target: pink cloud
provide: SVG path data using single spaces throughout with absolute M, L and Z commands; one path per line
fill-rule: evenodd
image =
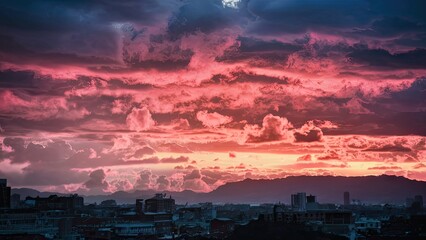
M 168 176 L 163 175 L 159 176 L 156 180 L 156 189 L 159 191 L 164 191 L 169 189 L 170 187 L 170 182 L 167 177 Z
M 278 116 L 276 116 L 269 114 L 263 118 L 262 127 L 260 127 L 257 125 L 247 125 L 243 128 L 247 137 L 245 142 L 250 143 L 267 142 L 284 140 L 288 139 L 292 139 L 289 129 L 293 128 L 293 126 L 286 118 L 282 118 Z
M 124 100 L 117 99 L 113 101 L 113 105 L 111 111 L 114 114 L 121 114 L 125 113 L 129 110 L 130 106 L 129 106 L 128 102 L 124 101 Z
M 233 118 L 228 116 L 223 115 L 216 112 L 210 113 L 206 110 L 202 111 L 197 112 L 196 116 L 199 121 L 206 127 L 210 127 L 213 128 L 218 127 L 225 124 L 232 122 Z
M 320 160 L 336 160 L 340 159 L 340 155 L 334 150 L 331 150 L 330 149 L 326 150 L 323 154 L 317 156 L 317 159 Z
M 371 59 L 356 62 L 347 56 L 351 51 L 380 52 L 393 58 L 410 55 L 408 46 L 392 46 L 397 36 L 383 38 L 369 37 L 341 36 L 321 32 L 326 28 L 304 33 L 257 34 L 246 30 L 263 21 L 245 19 L 241 26 L 237 18 L 229 25 L 209 30 L 199 29 L 174 35 L 173 31 L 169 32 L 170 14 L 176 12 L 171 10 L 155 19 L 158 23 L 135 23 L 133 18 L 124 24 L 115 23 L 112 46 L 107 55 L 102 46 L 94 52 L 68 48 L 67 53 L 46 53 L 20 45 L 20 41 L 4 38 L 4 42 L 20 48 L 14 53 L 9 48 L 1 62 L 2 78 L 0 96 L 1 134 L 7 136 L 25 135 L 26 139 L 16 140 L 7 139 L 1 144 L 0 161 L 16 168 L 26 164 L 13 179 L 21 184 L 66 184 L 70 189 L 87 182 L 87 173 L 81 169 L 91 169 L 88 185 L 102 185 L 111 174 L 104 172 L 105 177 L 96 169 L 108 166 L 130 165 L 128 170 L 148 164 L 162 164 L 165 172 L 157 173 L 145 172 L 133 177 L 135 188 L 167 190 L 195 189 L 200 192 L 212 189 L 225 182 L 239 180 L 245 177 L 266 178 L 297 174 L 328 174 L 329 168 L 350 167 L 350 162 L 370 162 L 373 170 L 399 170 L 388 163 L 409 165 L 414 169 L 423 169 L 422 162 L 426 157 L 422 125 L 424 82 L 420 77 L 425 75 L 424 65 L 414 64 L 418 69 L 380 69 L 367 64 Z M 219 157 L 228 154 L 228 161 L 236 157 L 235 151 L 243 161 L 246 155 L 261 159 L 265 153 L 298 156 L 294 173 L 275 168 L 269 169 L 263 165 L 253 166 L 245 162 L 230 167 Z M 195 156 L 202 152 L 210 152 L 218 168 L 200 169 L 206 159 L 191 160 L 186 156 L 162 158 L 154 154 L 179 153 Z M 132 183 L 124 173 L 120 180 L 109 181 L 108 189 L 131 189 Z M 32 77 L 28 79 L 16 70 L 28 70 Z M 414 171 L 410 176 L 424 178 Z M 90 37 L 78 43 L 92 42 Z M 267 165 L 274 164 L 273 160 L 266 159 Z M 54 139 L 67 139 L 61 143 Z M 332 160 L 323 163 L 315 160 Z M 369 173 L 366 166 L 362 173 Z
M 298 162 L 298 163 L 282 166 L 286 169 L 298 170 L 309 169 L 317 169 L 336 168 L 347 168 L 348 166 L 348 165 L 344 163 L 338 164 L 333 164 L 322 162 Z
M 372 112 L 365 107 L 363 106 L 364 102 L 358 98 L 352 98 L 352 99 L 348 101 L 345 105 L 346 108 L 348 108 L 350 113 L 353 114 L 372 114 Z
M 295 141 L 298 142 L 309 142 L 322 141 L 323 139 L 323 133 L 321 129 L 315 125 L 313 121 L 309 121 L 306 123 L 299 129 L 294 133 Z
M 367 169 L 369 170 L 400 170 L 403 168 L 396 166 L 375 166 L 377 167 L 371 167 Z
M 21 95 L 21 97 L 9 90 L 0 91 L 0 112 L 8 115 L 13 118 L 21 118 L 29 120 L 35 120 L 37 121 L 49 119 L 54 119 L 75 120 L 83 118 L 91 113 L 86 108 L 77 106 L 76 104 L 70 103 L 63 97 L 32 96 Z
M 304 161 L 310 161 L 312 160 L 312 156 L 309 154 L 305 154 L 307 155 L 303 155 L 299 157 L 298 157 L 297 161 L 299 162 L 299 161 L 303 162 Z
M 188 120 L 183 118 L 178 118 L 180 119 L 174 119 L 171 123 L 171 124 L 173 127 L 173 129 L 178 130 L 186 130 L 190 129 L 190 125 Z
M 99 170 L 92 171 L 89 175 L 89 180 L 83 184 L 84 187 L 93 192 L 94 191 L 101 192 L 108 191 L 109 187 L 110 187 L 108 182 L 105 180 L 106 176 L 106 175 L 103 169 L 97 169 Z
M 144 131 L 151 129 L 156 123 L 155 122 L 152 118 L 152 116 L 148 109 L 145 107 L 141 108 L 133 108 L 131 112 L 127 116 L 126 121 L 127 125 L 131 131 L 132 130 L 137 131 L 137 132 Z
M 139 158 L 143 157 L 145 155 L 151 155 L 155 153 L 155 150 L 154 150 L 148 146 L 144 146 L 146 147 L 143 147 L 135 151 L 134 156 L 134 157 Z
M 161 161 L 163 163 L 182 163 L 190 161 L 188 157 L 181 156 L 177 158 L 168 157 L 170 158 L 162 158 Z
M 109 181 L 110 187 L 110 192 L 123 191 L 130 191 L 134 189 L 134 187 L 132 183 L 129 180 L 125 179 L 121 179 L 119 180 L 114 180 L 110 182 Z
M 414 164 L 413 168 L 416 169 L 426 168 L 426 165 L 422 163 L 419 163 L 415 165 Z
M 197 169 L 198 170 L 194 170 L 188 174 L 184 176 L 184 180 L 189 180 L 194 179 L 201 178 L 201 175 L 199 170 Z
M 187 146 L 178 144 L 179 143 L 163 143 L 156 146 L 157 151 L 162 152 L 166 152 L 183 153 L 191 153 L 194 152 L 190 150 Z
M 149 170 L 142 170 L 139 174 L 134 185 L 134 188 L 137 189 L 151 189 L 153 185 L 153 181 L 152 172 Z

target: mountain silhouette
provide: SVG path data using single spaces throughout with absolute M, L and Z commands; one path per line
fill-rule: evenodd
M 290 203 L 290 198 L 291 194 L 299 192 L 305 192 L 317 196 L 318 203 L 336 203 L 341 204 L 343 201 L 343 192 L 348 191 L 351 199 L 355 199 L 368 204 L 379 204 L 384 203 L 397 204 L 401 204 L 405 203 L 405 198 L 417 195 L 422 195 L 426 197 L 426 182 L 422 181 L 412 180 L 403 177 L 384 175 L 378 176 L 343 177 L 339 176 L 294 176 L 278 179 L 267 180 L 263 179 L 259 180 L 248 179 L 237 182 L 228 183 L 219 187 L 215 190 L 207 193 L 199 193 L 187 190 L 180 192 L 174 192 L 164 191 L 167 195 L 171 195 L 175 199 L 177 203 L 195 203 L 202 202 L 225 203 Z M 113 199 L 120 203 L 134 203 L 136 198 L 140 198 L 144 199 L 152 197 L 157 191 L 151 190 L 137 190 L 130 192 L 119 191 L 111 194 L 101 195 L 84 196 L 86 203 L 100 202 L 109 199 Z M 62 193 L 40 192 L 34 189 L 22 188 L 20 189 L 13 189 L 11 193 L 17 193 L 21 194 L 21 198 L 28 196 L 36 196 L 45 197 L 51 194 L 62 195 L 69 195 Z

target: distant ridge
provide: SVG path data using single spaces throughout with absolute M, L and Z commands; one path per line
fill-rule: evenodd
M 416 195 L 423 195 L 426 199 L 426 182 L 422 181 L 412 180 L 403 177 L 384 175 L 379 176 L 342 177 L 340 176 L 290 176 L 285 178 L 268 180 L 264 179 L 255 180 L 251 179 L 247 179 L 237 182 L 228 183 L 219 187 L 214 191 L 207 193 L 198 193 L 188 190 L 180 192 L 165 192 L 175 198 L 178 203 L 192 203 L 203 202 L 226 203 L 274 203 L 278 202 L 289 203 L 291 193 L 304 192 L 317 196 L 317 200 L 321 203 L 342 203 L 343 199 L 343 192 L 349 191 L 351 199 L 356 199 L 368 204 L 382 203 L 403 204 L 406 198 Z M 134 203 L 136 198 L 144 198 L 153 197 L 155 190 L 137 190 L 132 192 L 125 192 L 121 191 L 106 195 L 85 196 L 85 203 L 99 202 L 108 199 L 114 199 L 119 203 Z M 12 189 L 12 193 L 20 193 L 22 199 L 27 195 L 44 197 L 51 194 L 64 195 L 70 194 L 40 192 L 32 189 L 25 188 L 23 189 Z

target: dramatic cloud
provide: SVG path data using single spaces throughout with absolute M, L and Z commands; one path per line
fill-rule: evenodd
M 312 156 L 308 154 L 306 155 L 305 155 L 298 157 L 297 161 L 303 161 L 301 162 L 306 161 L 311 161 L 312 160 Z
M 106 175 L 103 170 L 104 169 L 99 169 L 90 173 L 89 176 L 90 179 L 86 182 L 84 184 L 85 187 L 89 189 L 96 189 L 94 188 L 107 189 L 109 186 L 109 184 L 105 181 Z
M 151 171 L 147 170 L 144 170 L 139 173 L 139 176 L 136 181 L 135 186 L 136 189 L 148 189 L 152 187 L 152 183 L 153 179 L 152 180 L 152 175 Z
M 247 142 L 251 143 L 262 142 L 277 141 L 287 139 L 289 138 L 289 129 L 294 127 L 286 118 L 282 118 L 278 116 L 276 116 L 269 114 L 263 118 L 262 127 L 260 127 L 257 125 L 246 125 L 244 129 L 247 134 Z
M 218 113 L 217 112 L 209 113 L 206 111 L 199 111 L 196 115 L 197 119 L 202 122 L 203 125 L 207 127 L 218 127 L 222 125 L 226 124 L 232 121 L 232 117 L 225 116 Z
M 150 155 L 155 153 L 155 151 L 151 148 L 147 146 L 144 147 L 139 149 L 134 153 L 135 158 L 136 157 L 141 157 L 145 155 Z
M 421 0 L 404 1 L 388 0 L 269 0 L 199 0 L 65 1 L 35 0 L 31 1 L 3 1 L 0 9 L 0 175 L 16 187 L 32 187 L 42 190 L 98 194 L 121 190 L 152 189 L 158 191 L 210 191 L 225 183 L 246 179 L 278 178 L 292 175 L 348 175 L 394 174 L 425 181 L 426 141 L 426 27 L 425 2 Z
M 143 108 L 139 109 L 137 108 L 133 108 L 131 112 L 127 117 L 126 120 L 127 126 L 128 126 L 130 130 L 138 131 L 143 131 L 148 130 L 154 126 L 156 122 L 152 119 L 152 115 L 151 114 L 147 108 Z

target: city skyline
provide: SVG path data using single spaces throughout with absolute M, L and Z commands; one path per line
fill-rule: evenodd
M 137 190 L 209 192 L 226 183 L 252 179 L 273 179 L 291 176 L 346 176 L 395 175 L 426 182 L 426 18 L 422 11 L 426 6 L 424 1 L 395 1 L 274 0 L 270 1 L 250 0 L 195 0 L 101 1 L 97 2 L 32 0 L 0 2 L 0 178 L 8 179 L 9 185 L 40 190 L 88 195 Z

